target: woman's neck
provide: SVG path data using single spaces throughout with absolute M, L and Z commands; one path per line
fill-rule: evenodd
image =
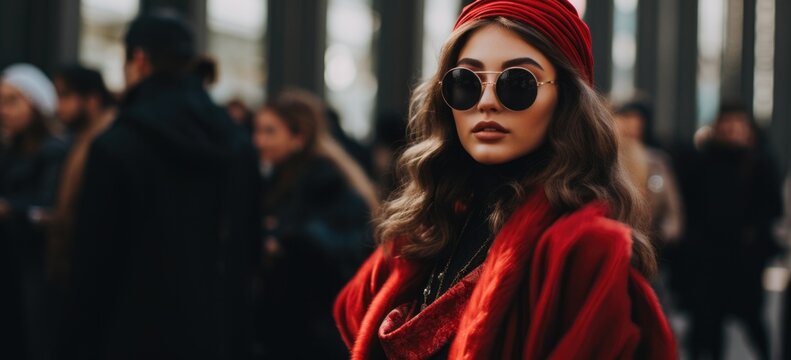
M 547 147 L 544 145 L 528 154 L 505 163 L 491 165 L 487 165 L 474 162 L 473 169 L 471 173 L 471 183 L 474 197 L 477 201 L 485 201 L 484 199 L 503 187 L 516 182 L 520 182 L 529 177 L 537 175 L 547 158 Z

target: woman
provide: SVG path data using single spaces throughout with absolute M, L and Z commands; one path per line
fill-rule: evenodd
M 45 251 L 45 236 L 42 226 L 48 209 L 54 201 L 60 167 L 66 150 L 65 145 L 51 135 L 50 126 L 55 112 L 57 97 L 52 83 L 40 70 L 28 64 L 16 64 L 5 69 L 0 78 L 0 181 L 0 254 L 5 258 L 0 261 L 5 267 L 3 283 L 4 292 L 2 308 L 11 312 L 9 318 L 24 317 L 25 329 L 21 329 L 13 320 L 3 322 L 7 334 L 26 337 L 27 343 L 12 338 L 9 348 L 14 349 L 20 346 L 27 346 L 30 355 L 36 357 L 46 357 L 49 350 L 49 325 L 45 309 L 46 296 L 44 265 Z
M 287 91 L 268 101 L 256 117 L 254 139 L 263 163 L 264 183 L 263 207 L 264 251 L 259 321 L 265 358 L 311 358 L 318 353 L 325 358 L 345 358 L 343 345 L 338 338 L 329 311 L 334 295 L 352 275 L 365 257 L 364 250 L 371 244 L 370 211 L 376 208 L 375 190 L 363 172 L 332 138 L 327 128 L 322 103 L 315 97 L 302 91 Z M 296 349 L 290 345 L 294 339 L 303 339 L 312 346 Z
M 441 55 L 438 73 L 415 91 L 410 118 L 411 144 L 399 160 L 403 183 L 398 193 L 385 204 L 377 231 L 381 245 L 337 298 L 334 311 L 337 325 L 354 358 L 585 359 L 631 358 L 664 359 L 677 356 L 672 336 L 657 301 L 644 276 L 652 275 L 656 266 L 652 248 L 641 232 L 644 228 L 643 211 L 634 189 L 627 184 L 617 162 L 617 142 L 608 110 L 592 86 L 592 59 L 589 31 L 568 1 L 494 1 L 476 1 L 464 8 Z
M 652 135 L 652 111 L 647 103 L 639 101 L 632 101 L 621 106 L 615 113 L 616 126 L 620 139 L 620 159 L 633 183 L 637 185 L 638 189 L 646 199 L 650 207 L 651 223 L 649 234 L 655 245 L 660 248 L 667 244 L 676 242 L 682 234 L 683 228 L 683 217 L 682 204 L 675 176 L 668 155 L 657 147 Z

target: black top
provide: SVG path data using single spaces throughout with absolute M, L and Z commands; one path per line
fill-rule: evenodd
M 330 310 L 337 294 L 360 266 L 368 253 L 374 248 L 370 223 L 370 209 L 362 197 L 353 190 L 344 176 L 333 162 L 323 157 L 313 157 L 296 166 L 286 166 L 275 169 L 271 177 L 263 179 L 265 200 L 279 199 L 265 207 L 264 234 L 279 243 L 280 251 L 267 257 L 262 268 L 261 288 L 257 307 L 259 311 L 256 321 L 264 351 L 263 357 L 274 359 L 308 359 L 320 354 L 322 359 L 348 359 L 348 353 L 339 336 Z M 301 347 L 294 347 L 295 341 L 310 345 Z M 290 186 L 282 186 L 285 175 Z
M 0 299 L 0 317 L 4 319 L 0 325 L 0 332 L 9 335 L 4 343 L 8 345 L 3 353 L 5 358 L 25 358 L 26 339 L 19 329 L 24 329 L 26 325 L 23 321 L 24 309 L 31 304 L 23 304 L 23 298 L 31 298 L 23 295 L 20 278 L 29 283 L 43 278 L 45 251 L 45 234 L 42 228 L 31 221 L 31 210 L 38 208 L 46 209 L 53 204 L 62 162 L 66 153 L 66 145 L 56 138 L 45 139 L 32 153 L 23 153 L 10 148 L 0 148 L 0 198 L 6 201 L 11 209 L 11 215 L 5 219 L 0 219 L 0 289 L 3 295 Z
M 510 182 L 521 180 L 533 169 L 540 168 L 547 157 L 546 147 L 541 147 L 532 153 L 505 164 L 493 165 L 474 164 L 473 177 L 471 183 L 475 191 L 472 199 L 467 205 L 467 209 L 456 216 L 455 221 L 461 233 L 458 239 L 454 239 L 440 254 L 434 262 L 434 277 L 428 298 L 428 305 L 453 286 L 454 279 L 459 280 L 481 265 L 485 260 L 496 235 L 491 230 L 488 218 L 491 213 L 494 201 L 509 191 L 508 186 Z M 430 358 L 434 359 L 448 359 L 451 340 L 442 349 Z M 444 276 L 443 287 L 439 289 L 439 280 L 437 276 L 447 264 L 449 268 Z M 420 287 L 418 303 L 422 303 L 424 287 Z
M 73 296 L 64 347 L 66 358 L 93 359 L 162 359 L 167 358 L 244 359 L 248 350 L 252 268 L 258 253 L 258 179 L 257 156 L 249 140 L 224 111 L 213 103 L 197 79 L 158 77 L 147 78 L 128 93 L 111 128 L 95 140 L 88 156 L 76 222 L 73 267 Z

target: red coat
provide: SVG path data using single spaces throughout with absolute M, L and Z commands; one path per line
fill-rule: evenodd
M 553 221 L 549 215 L 549 204 L 542 192 L 536 192 L 506 223 L 495 239 L 467 304 L 459 313 L 460 322 L 442 325 L 456 329 L 450 352 L 450 359 L 546 359 L 676 359 L 677 353 L 674 338 L 655 295 L 646 280 L 630 265 L 631 237 L 627 226 L 606 218 L 607 208 L 599 203 L 593 203 Z M 337 325 L 354 359 L 380 358 L 383 353 L 378 338 L 378 330 L 385 316 L 411 294 L 417 294 L 411 280 L 420 270 L 417 265 L 401 258 L 386 257 L 380 248 L 366 262 L 337 298 L 334 310 Z M 413 343 L 417 354 L 425 344 Z

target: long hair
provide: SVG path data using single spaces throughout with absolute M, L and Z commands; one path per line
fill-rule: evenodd
M 440 252 L 455 234 L 453 207 L 461 200 L 469 199 L 471 195 L 471 171 L 474 160 L 466 154 L 457 136 L 452 114 L 441 98 L 439 82 L 444 73 L 455 65 L 462 47 L 473 32 L 487 25 L 501 26 L 512 31 L 537 48 L 553 63 L 558 71 L 558 102 L 543 147 L 547 158 L 523 178 L 506 184 L 490 206 L 489 223 L 491 232 L 497 232 L 517 207 L 525 200 L 531 189 L 542 186 L 553 209 L 558 215 L 572 211 L 593 200 L 603 200 L 609 207 L 611 217 L 633 227 L 633 265 L 648 277 L 655 272 L 656 262 L 651 244 L 643 234 L 647 227 L 647 210 L 638 193 L 625 176 L 618 162 L 618 144 L 611 113 L 602 97 L 588 84 L 556 47 L 537 31 L 523 24 L 501 17 L 471 21 L 453 32 L 441 52 L 438 70 L 433 77 L 417 87 L 411 99 L 408 128 L 410 145 L 398 160 L 397 170 L 401 179 L 399 188 L 383 207 L 376 233 L 379 243 L 386 245 L 397 239 L 406 240 L 395 255 L 415 260 L 430 259 Z
M 52 135 L 52 120 L 46 116 L 36 107 L 32 107 L 31 118 L 30 122 L 27 127 L 12 137 L 7 139 L 8 143 L 5 147 L 12 153 L 28 156 L 38 151 L 40 146 L 44 143 L 46 139 Z
M 289 175 L 283 178 L 275 185 L 276 189 L 273 199 L 268 200 L 277 203 L 279 196 L 288 192 L 280 191 L 293 184 L 295 179 L 288 176 L 297 176 L 303 166 L 307 164 L 309 160 L 318 157 L 324 157 L 328 159 L 338 168 L 349 185 L 356 192 L 365 200 L 370 209 L 374 214 L 378 209 L 378 202 L 376 189 L 367 177 L 364 171 L 330 134 L 325 116 L 324 107 L 319 99 L 306 91 L 298 90 L 286 90 L 265 103 L 260 111 L 271 111 L 281 119 L 292 134 L 300 134 L 305 140 L 305 146 L 300 152 L 289 159 Z

